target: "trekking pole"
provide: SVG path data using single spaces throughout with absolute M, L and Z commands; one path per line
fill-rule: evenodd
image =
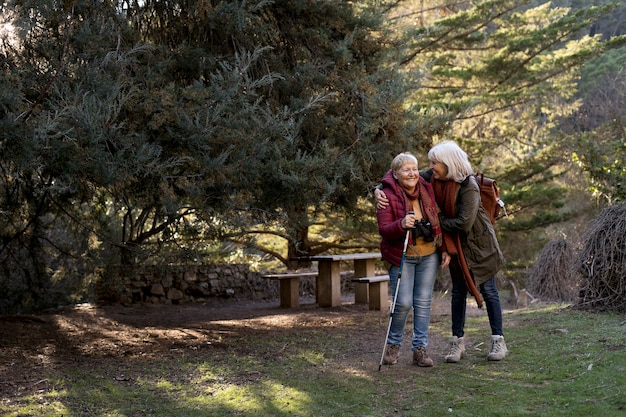
M 395 289 L 391 307 L 390 308 L 390 316 L 386 334 L 383 347 L 383 351 L 380 359 L 379 366 L 378 370 L 380 371 L 383 364 L 384 356 L 391 325 L 392 323 L 393 315 L 395 311 L 396 303 L 400 285 L 401 277 L 404 261 L 410 235 L 412 230 L 408 229 L 406 234 L 399 270 Z M 413 214 L 410 211 L 409 214 Z

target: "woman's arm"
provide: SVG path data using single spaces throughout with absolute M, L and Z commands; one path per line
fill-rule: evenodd
M 466 233 L 469 233 L 476 219 L 480 202 L 480 194 L 478 184 L 471 177 L 467 184 L 461 185 L 458 195 L 456 205 L 457 210 L 456 217 L 452 218 L 445 217 L 443 214 L 440 214 L 440 220 L 442 228 L 446 231 L 451 232 L 455 232 L 462 231 Z
M 377 210 L 378 229 L 380 234 L 383 239 L 388 241 L 401 240 L 405 237 L 406 229 L 413 227 L 415 220 L 414 216 L 408 213 L 405 217 L 395 218 L 391 205 L 386 208 Z
M 385 193 L 382 188 L 382 184 L 379 184 L 378 186 L 374 188 L 374 194 L 376 201 L 376 208 L 379 210 L 387 208 L 389 204 L 389 201 Z

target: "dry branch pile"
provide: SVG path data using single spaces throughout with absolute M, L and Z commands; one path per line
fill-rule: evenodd
M 575 258 L 574 251 L 569 243 L 564 239 L 560 239 L 551 241 L 545 245 L 529 274 L 528 285 L 530 293 L 544 300 L 549 300 L 561 302 L 571 302 L 575 300 L 578 294 L 577 277 L 576 273 L 572 271 L 571 266 Z
M 578 307 L 586 309 L 607 310 L 621 312 L 626 311 L 626 204 L 620 204 L 604 209 L 599 216 L 590 225 L 585 235 L 586 240 L 576 262 L 578 271 L 583 275 L 583 280 Z

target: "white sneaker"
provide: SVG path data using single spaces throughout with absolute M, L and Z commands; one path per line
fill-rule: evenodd
M 448 354 L 445 358 L 446 362 L 451 363 L 455 363 L 459 362 L 461 358 L 466 356 L 464 341 L 463 337 L 452 336 L 450 339 L 450 350 Z
M 492 335 L 491 340 L 491 350 L 487 356 L 487 360 L 492 361 L 499 361 L 503 359 L 507 355 L 508 351 L 503 336 L 497 335 Z

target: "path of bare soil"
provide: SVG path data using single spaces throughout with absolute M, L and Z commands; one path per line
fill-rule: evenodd
M 382 346 L 388 315 L 385 311 L 378 316 L 367 310 L 367 306 L 354 304 L 349 295 L 340 307 L 319 308 L 310 300 L 296 309 L 283 309 L 278 306 L 278 301 L 227 300 L 217 299 L 201 304 L 165 305 L 99 306 L 86 304 L 34 316 L 0 316 L 0 399 L 6 403 L 28 394 L 47 391 L 53 387 L 46 377 L 50 370 L 68 366 L 101 369 L 124 358 L 142 358 L 153 359 L 164 358 L 186 349 L 210 349 L 218 355 L 220 350 L 242 345 L 248 336 L 258 335 L 269 330 L 296 331 L 301 326 L 337 326 L 344 320 L 353 320 L 367 316 L 374 331 L 363 332 L 363 328 L 353 329 L 363 345 L 374 351 Z M 436 297 L 433 306 L 432 321 L 448 320 L 449 298 Z M 441 362 L 446 342 L 443 337 L 431 336 L 430 346 L 435 360 Z M 125 375 L 111 375 L 112 378 L 125 378 Z M 472 308 L 468 305 L 468 314 Z

